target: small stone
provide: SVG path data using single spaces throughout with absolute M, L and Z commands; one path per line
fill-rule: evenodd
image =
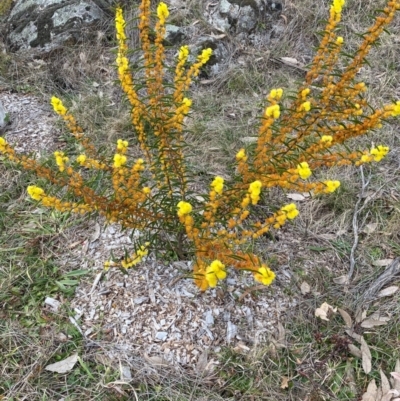
M 167 339 L 168 333 L 169 332 L 157 332 L 155 338 L 157 339 L 155 340 L 165 341 Z
M 213 326 L 214 324 L 214 319 L 211 311 L 210 310 L 205 313 L 205 321 L 207 326 Z
M 233 323 L 229 321 L 227 324 L 227 343 L 230 343 L 232 340 L 237 334 L 237 326 L 233 324 Z

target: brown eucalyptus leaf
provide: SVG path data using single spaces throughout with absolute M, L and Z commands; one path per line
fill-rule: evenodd
M 372 328 L 376 326 L 382 326 L 387 324 L 387 322 L 385 321 L 371 319 L 367 319 L 363 321 L 362 320 L 361 327 L 366 328 Z
M 334 283 L 341 285 L 347 285 L 349 282 L 348 276 L 347 275 L 343 275 L 333 279 Z
M 371 264 L 377 267 L 385 267 L 389 265 L 393 262 L 393 259 L 382 259 L 380 260 L 376 260 Z
M 362 353 L 360 349 L 356 346 L 354 344 L 348 344 L 349 352 L 354 356 L 358 358 L 362 358 Z
M 307 198 L 303 195 L 299 193 L 290 193 L 286 194 L 286 197 L 292 200 L 298 201 L 302 201 L 306 199 Z
M 62 373 L 66 373 L 72 370 L 78 360 L 78 354 L 76 353 L 63 360 L 46 366 L 45 370 L 62 374 Z
M 285 389 L 289 387 L 289 377 L 285 376 L 282 376 L 281 381 L 280 389 L 281 387 L 281 389 Z
M 357 323 L 359 323 L 366 319 L 367 313 L 367 311 L 365 310 L 363 311 L 359 310 L 355 316 L 355 319 Z
M 397 286 L 391 286 L 384 289 L 377 294 L 378 298 L 390 296 L 396 293 L 399 289 L 399 287 Z
M 362 231 L 367 234 L 371 234 L 372 233 L 377 229 L 378 225 L 378 223 L 369 223 L 371 224 L 367 224 Z
M 361 337 L 361 344 L 362 362 L 362 366 L 365 373 L 368 374 L 371 372 L 372 366 L 372 356 L 368 345 L 363 337 Z
M 310 285 L 306 282 L 305 281 L 301 283 L 300 289 L 302 294 L 305 295 L 309 293 L 310 293 L 311 289 Z
M 328 315 L 329 317 L 332 313 L 336 313 L 337 309 L 338 308 L 333 308 L 332 306 L 325 302 L 320 306 L 320 307 L 315 310 L 315 316 L 321 318 L 321 320 L 329 321 Z
M 338 311 L 342 317 L 345 323 L 347 328 L 351 328 L 353 324 L 352 319 L 348 313 L 344 310 L 340 308 L 338 308 Z
M 348 329 L 344 331 L 348 334 L 348 335 L 354 339 L 359 343 L 361 343 L 361 338 L 362 336 L 356 333 L 351 329 Z
M 94 242 L 95 241 L 100 237 L 101 233 L 101 227 L 99 223 L 95 223 L 95 229 L 91 236 L 90 237 L 90 242 Z
M 362 397 L 362 401 L 378 401 L 377 398 L 377 390 L 378 390 L 374 379 L 372 379 L 370 383 L 368 385 L 367 390 Z
M 391 372 L 391 376 L 396 380 L 400 380 L 400 373 L 395 372 Z
M 392 388 L 400 392 L 400 360 L 399 358 L 396 362 L 395 371 L 390 373 L 393 379 Z
M 387 377 L 381 369 L 380 370 L 381 381 L 382 395 L 384 396 L 390 391 L 391 387 L 389 381 Z

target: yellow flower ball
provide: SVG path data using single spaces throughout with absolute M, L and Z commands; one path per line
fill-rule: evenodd
M 337 180 L 335 181 L 325 181 L 324 183 L 326 186 L 326 191 L 330 193 L 333 193 L 340 185 L 341 184 L 339 180 L 338 182 Z
M 286 214 L 287 218 L 291 219 L 291 220 L 298 216 L 299 212 L 297 209 L 296 205 L 293 203 L 292 203 L 282 207 L 281 210 L 282 211 Z
M 114 157 L 114 166 L 115 168 L 119 168 L 125 165 L 127 160 L 126 156 L 119 154 L 115 154 Z
M 269 285 L 274 281 L 275 277 L 275 273 L 266 265 L 262 265 L 258 270 L 258 271 L 254 273 L 254 277 L 256 281 L 260 282 L 265 285 Z
M 211 186 L 217 194 L 222 194 L 223 189 L 224 185 L 224 180 L 222 177 L 218 176 L 212 181 Z
M 184 201 L 180 201 L 177 205 L 178 211 L 177 213 L 179 217 L 182 217 L 191 213 L 192 211 L 192 207 L 190 203 Z
M 303 179 L 307 179 L 312 173 L 307 162 L 301 162 L 297 167 L 297 171 L 301 178 Z

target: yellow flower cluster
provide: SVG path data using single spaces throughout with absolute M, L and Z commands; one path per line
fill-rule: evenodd
M 310 111 L 311 107 L 311 105 L 310 101 L 305 101 L 307 102 L 303 102 L 300 106 L 300 111 L 304 111 L 306 112 Z
M 66 164 L 69 160 L 70 159 L 66 156 L 65 156 L 64 152 L 56 151 L 54 154 L 57 166 L 59 167 L 59 171 L 62 172 L 65 170 L 65 162 Z
M 117 142 L 117 151 L 121 153 L 122 154 L 126 153 L 128 146 L 128 141 L 120 139 L 118 139 Z
M 279 229 L 281 227 L 285 224 L 287 219 L 292 220 L 298 216 L 299 212 L 295 204 L 291 203 L 282 207 L 278 212 L 276 216 L 276 222 L 274 226 L 275 229 Z
M 189 55 L 189 47 L 186 45 L 185 45 L 181 47 L 179 51 L 178 58 L 179 62 L 181 62 L 185 63 Z
M 117 169 L 122 167 L 126 164 L 127 160 L 127 157 L 118 153 L 114 155 L 114 162 L 113 167 Z
M 6 151 L 7 142 L 6 141 L 3 137 L 0 137 L 0 152 L 2 152 L 2 153 Z
M 331 135 L 323 135 L 320 140 L 320 142 L 327 146 L 330 146 L 332 144 L 333 138 Z
M 218 176 L 212 181 L 211 186 L 216 193 L 220 195 L 221 195 L 223 190 L 224 184 L 224 180 L 222 177 Z
M 263 284 L 264 285 L 271 285 L 275 278 L 275 274 L 268 266 L 263 264 L 254 274 L 254 276 L 255 280 Z
M 342 11 L 342 9 L 345 4 L 345 0 L 333 0 L 333 3 L 331 7 L 331 11 L 332 9 L 336 14 L 340 14 Z
M 283 94 L 283 89 L 281 88 L 276 88 L 278 89 L 273 89 L 271 90 L 269 95 L 270 99 L 273 99 L 278 101 L 282 98 Z
M 28 186 L 27 191 L 30 197 L 36 201 L 40 201 L 43 206 L 53 208 L 62 212 L 70 212 L 84 214 L 94 211 L 90 205 L 86 204 L 80 204 L 73 202 L 63 202 L 55 197 L 47 196 L 42 188 L 32 185 L 34 186 Z
M 54 96 L 51 99 L 51 103 L 56 113 L 62 116 L 64 116 L 67 114 L 67 110 L 60 99 Z
M 332 193 L 336 191 L 336 190 L 340 185 L 340 181 L 334 180 L 336 181 L 325 181 L 324 183 L 326 186 L 326 192 L 328 193 Z
M 301 178 L 302 179 L 304 180 L 311 176 L 312 172 L 307 162 L 301 162 L 297 167 L 297 172 Z
M 206 279 L 210 287 L 216 287 L 218 280 L 222 280 L 226 278 L 227 273 L 226 272 L 225 265 L 218 260 L 214 260 L 206 269 Z
M 109 166 L 106 164 L 99 161 L 95 159 L 88 158 L 85 154 L 80 154 L 76 159 L 77 163 L 83 167 L 90 168 L 98 170 L 109 170 Z
M 121 261 L 121 266 L 126 269 L 130 268 L 136 265 L 142 261 L 144 257 L 148 255 L 148 246 L 151 244 L 147 242 L 145 245 L 140 246 L 140 248 L 136 251 L 134 255 L 125 259 Z
M 164 25 L 166 20 L 167 19 L 169 15 L 169 11 L 167 6 L 165 3 L 161 2 L 158 4 L 157 11 L 157 15 L 159 19 L 161 24 Z
M 208 49 L 204 49 L 202 52 L 197 58 L 200 63 L 204 65 L 205 64 L 208 62 L 212 54 L 212 49 L 210 48 L 206 48 Z
M 370 151 L 365 153 L 361 158 L 361 162 L 365 163 L 373 161 L 378 162 L 382 160 L 387 154 L 389 151 L 389 147 L 381 145 L 378 145 L 375 149 L 375 147 L 370 150 Z
M 247 158 L 246 155 L 245 149 L 240 149 L 238 153 L 236 155 L 236 160 L 239 161 L 244 160 L 245 162 Z
M 280 106 L 277 104 L 270 106 L 266 108 L 265 112 L 265 116 L 267 117 L 271 117 L 275 119 L 278 119 L 280 116 Z
M 392 106 L 392 110 L 391 115 L 393 117 L 399 116 L 400 114 L 400 101 L 398 101 L 395 103 L 396 104 Z
M 261 181 L 258 180 L 251 183 L 248 190 L 252 204 L 255 205 L 259 202 L 260 198 L 261 189 L 262 185 Z
M 192 207 L 190 203 L 184 201 L 180 201 L 177 206 L 178 210 L 178 213 L 177 213 L 179 217 L 182 217 L 191 213 L 192 211 Z
M 30 195 L 32 199 L 39 201 L 46 195 L 44 195 L 44 191 L 42 188 L 35 186 L 28 186 L 27 191 L 29 195 Z

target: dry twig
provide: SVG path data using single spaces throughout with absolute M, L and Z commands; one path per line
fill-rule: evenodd
M 354 240 L 353 245 L 351 249 L 350 256 L 350 267 L 348 275 L 348 281 L 350 282 L 354 272 L 355 264 L 355 252 L 358 245 L 358 241 L 359 239 L 358 235 L 359 229 L 358 219 L 359 215 L 366 206 L 368 202 L 372 199 L 373 196 L 366 197 L 365 194 L 366 188 L 368 187 L 371 177 L 370 175 L 366 181 L 364 174 L 363 167 L 364 166 L 360 166 L 361 184 L 361 188 L 358 199 L 355 206 L 352 223 L 353 228 Z M 364 198 L 364 203 L 360 208 L 360 204 Z
M 360 300 L 359 305 L 364 305 L 374 300 L 375 295 L 387 284 L 392 280 L 395 276 L 400 275 L 400 257 L 394 260 L 386 269 L 372 284 L 369 288 L 365 291 Z

